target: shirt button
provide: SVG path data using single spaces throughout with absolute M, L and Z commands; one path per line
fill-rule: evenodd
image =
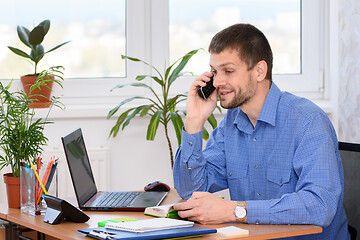
M 256 220 L 255 224 L 259 224 L 259 220 Z
M 253 139 L 253 141 L 257 141 L 258 140 L 255 136 Z
M 192 146 L 193 144 L 193 142 L 189 142 L 189 145 Z
M 257 196 L 261 196 L 261 192 L 260 194 L 258 191 Z
M 254 168 L 258 168 L 258 164 L 254 164 Z
M 230 172 L 229 171 L 228 176 L 231 176 L 233 174 Z

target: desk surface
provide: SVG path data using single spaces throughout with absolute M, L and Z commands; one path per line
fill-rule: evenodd
M 0 217 L 7 220 L 32 229 L 63 240 L 78 239 L 85 239 L 83 234 L 77 232 L 77 229 L 82 229 L 86 228 L 97 227 L 97 222 L 112 218 L 123 217 L 132 217 L 140 219 L 152 218 L 145 215 L 141 212 L 104 212 L 86 211 L 85 213 L 90 216 L 90 220 L 85 223 L 74 223 L 65 221 L 57 225 L 51 225 L 43 222 L 43 216 L 34 217 L 30 215 L 21 213 L 19 209 L 8 209 L 5 204 L 0 204 Z M 241 237 L 241 239 L 271 239 L 285 237 L 313 234 L 322 232 L 322 228 L 317 226 L 309 225 L 259 225 L 235 223 L 227 223 L 229 224 L 211 225 L 204 225 L 211 228 L 218 228 L 233 225 L 249 230 L 249 236 L 245 237 Z M 165 199 L 163 204 L 169 204 L 181 200 L 175 191 L 171 191 Z M 219 239 L 219 237 L 215 234 L 211 234 L 200 238 L 202 240 L 208 240 Z

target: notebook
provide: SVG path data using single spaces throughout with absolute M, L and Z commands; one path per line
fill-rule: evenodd
M 193 223 L 195 222 L 182 220 L 167 218 L 152 218 L 154 219 L 149 219 L 127 222 L 108 223 L 104 226 L 107 228 L 118 230 L 133 232 L 142 233 L 151 231 L 155 231 L 169 229 L 187 227 L 191 227 L 195 224 Z
M 126 191 L 98 191 L 96 185 L 86 149 L 84 140 L 81 128 L 78 128 L 69 134 L 61 138 L 63 145 L 70 173 L 76 196 L 80 209 L 85 210 L 99 210 L 144 211 L 146 207 L 153 206 L 158 206 L 165 197 L 167 192 Z M 125 178 L 124 181 L 128 181 Z
M 194 225 L 193 227 L 189 227 L 163 230 L 140 233 L 131 232 L 115 230 L 102 227 L 98 228 L 79 229 L 78 231 L 91 237 L 99 239 L 126 239 L 130 240 L 131 239 L 135 240 L 139 239 L 140 240 L 154 239 L 177 238 L 184 238 L 192 236 L 199 236 L 207 234 L 216 233 L 218 230 L 202 226 Z

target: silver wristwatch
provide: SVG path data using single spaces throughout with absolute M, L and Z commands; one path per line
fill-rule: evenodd
M 234 211 L 234 214 L 237 222 L 245 222 L 247 213 L 246 205 L 245 202 L 241 201 L 239 201 L 238 200 L 237 205 Z

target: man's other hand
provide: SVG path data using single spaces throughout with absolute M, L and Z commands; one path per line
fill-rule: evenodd
M 236 221 L 234 214 L 234 210 L 238 202 L 234 201 L 225 200 L 213 194 L 206 192 L 194 192 L 189 200 L 185 202 L 174 205 L 174 209 L 178 211 L 179 216 L 182 218 L 187 218 L 192 221 L 196 221 L 202 224 L 220 224 L 220 223 Z

